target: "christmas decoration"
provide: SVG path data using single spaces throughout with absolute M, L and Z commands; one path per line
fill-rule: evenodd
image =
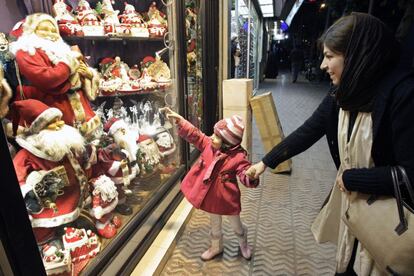
M 71 256 L 68 250 L 64 250 L 59 246 L 57 242 L 53 242 L 45 244 L 41 247 L 42 259 L 47 275 L 55 275 L 67 272 L 67 273 L 71 273 Z
M 149 18 L 148 27 L 150 37 L 163 37 L 167 31 L 167 22 L 164 15 L 157 9 L 156 4 L 154 1 L 149 8 L 148 15 Z
M 14 124 L 26 125 L 24 132 L 16 136 L 16 142 L 22 147 L 13 160 L 14 165 L 22 194 L 26 204 L 35 236 L 39 244 L 52 236 L 56 227 L 73 221 L 78 217 L 87 195 L 87 178 L 85 172 L 82 168 L 77 157 L 86 153 L 84 145 L 85 141 L 77 129 L 64 124 L 61 120 L 62 112 L 55 108 L 51 108 L 36 100 L 31 99 L 13 102 L 12 107 L 14 115 Z M 86 163 L 82 167 L 89 167 Z
M 103 36 L 104 34 L 104 28 L 97 16 L 95 11 L 91 8 L 89 3 L 85 0 L 80 0 L 76 9 L 77 18 L 79 23 L 81 24 L 83 32 L 85 36 Z
M 101 245 L 98 238 L 96 234 L 89 230 L 87 231 L 84 229 L 79 229 L 71 227 L 65 227 L 65 233 L 62 238 L 64 247 L 64 249 L 69 251 L 72 259 L 73 264 L 95 256 L 100 250 Z
M 60 34 L 64 36 L 69 36 L 73 35 L 78 36 L 83 36 L 83 31 L 78 21 L 72 12 L 70 7 L 66 4 L 64 0 L 55 0 L 52 10 L 53 15 L 58 23 L 59 29 Z
M 119 16 L 121 24 L 126 26 L 130 28 L 131 34 L 132 36 L 139 37 L 148 37 L 149 35 L 147 24 L 144 20 L 142 16 L 135 10 L 134 6 L 129 4 L 125 1 L 125 9 L 123 13 Z
M 116 228 L 119 228 L 122 224 L 120 219 L 112 214 L 112 212 L 118 204 L 118 193 L 115 184 L 109 177 L 103 175 L 91 181 L 92 185 L 92 197 L 93 195 L 91 215 L 97 219 L 96 225 L 98 233 L 100 236 L 108 239 L 113 237 L 117 232 Z

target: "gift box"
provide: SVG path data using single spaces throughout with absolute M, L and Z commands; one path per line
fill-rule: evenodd
M 261 95 L 251 98 L 250 103 L 252 110 L 253 115 L 255 119 L 261 138 L 265 151 L 268 152 L 275 146 L 281 142 L 284 138 L 283 130 L 282 129 L 272 95 L 270 92 L 268 92 Z M 274 173 L 287 172 L 291 172 L 292 163 L 290 159 L 278 165 L 272 172 Z
M 253 88 L 253 79 L 230 79 L 223 81 L 223 108 L 228 107 L 248 107 L 251 96 L 252 98 Z
M 253 79 L 230 79 L 223 81 L 223 118 L 231 117 L 233 115 L 239 115 L 244 120 L 245 128 L 241 145 L 248 153 L 248 158 L 251 162 L 252 144 L 252 113 L 249 102 L 252 96 L 253 88 Z

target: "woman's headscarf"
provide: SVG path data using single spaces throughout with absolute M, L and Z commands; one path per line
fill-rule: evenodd
M 393 67 L 399 56 L 399 45 L 395 39 L 393 33 L 387 28 L 385 24 L 375 17 L 364 13 L 352 13 L 353 21 L 353 28 L 344 57 L 344 67 L 340 82 L 337 88 L 336 96 L 339 106 L 345 110 L 354 111 L 371 112 L 377 91 L 376 86 L 378 82 L 391 67 Z

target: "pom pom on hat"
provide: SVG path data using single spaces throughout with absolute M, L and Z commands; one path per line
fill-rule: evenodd
M 243 136 L 244 129 L 244 125 L 243 121 L 241 117 L 237 115 L 233 115 L 232 117 L 223 119 L 216 123 L 214 127 L 214 132 L 217 136 L 221 137 L 224 142 L 230 145 L 234 146 L 240 144 L 242 140 Z

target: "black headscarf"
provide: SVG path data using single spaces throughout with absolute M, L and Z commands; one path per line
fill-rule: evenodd
M 344 57 L 344 67 L 339 85 L 336 90 L 336 98 L 339 105 L 342 109 L 352 111 L 371 112 L 377 91 L 376 86 L 378 82 L 384 75 L 388 71 L 393 67 L 399 56 L 399 46 L 392 32 L 377 18 L 367 14 L 361 13 L 351 13 L 354 21 L 353 28 Z

